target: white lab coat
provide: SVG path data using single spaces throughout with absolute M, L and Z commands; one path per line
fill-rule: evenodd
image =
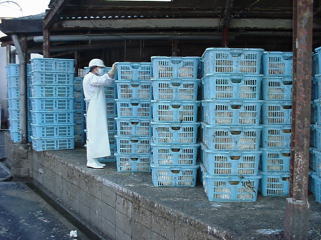
M 108 133 L 107 121 L 106 104 L 105 100 L 104 87 L 109 85 L 115 80 L 111 79 L 107 73 L 102 76 L 98 76 L 90 72 L 84 78 L 83 83 L 83 87 L 86 103 L 87 101 L 87 116 L 86 120 L 87 136 L 87 159 L 94 158 L 99 158 L 103 157 L 110 156 L 110 149 Z

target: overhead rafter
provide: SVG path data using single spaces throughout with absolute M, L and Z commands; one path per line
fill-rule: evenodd
M 53 22 L 56 17 L 57 19 L 57 14 L 61 11 L 63 4 L 68 0 L 57 0 L 55 5 L 54 8 L 50 9 L 47 13 L 43 22 L 43 27 L 48 29 Z

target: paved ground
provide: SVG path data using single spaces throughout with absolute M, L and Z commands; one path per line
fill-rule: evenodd
M 8 182 L 0 182 L 0 239 L 3 240 L 68 240 L 73 239 L 84 240 L 88 239 L 74 226 L 69 222 L 29 188 L 24 183 Z M 72 238 L 69 236 L 71 230 L 77 230 L 79 238 Z

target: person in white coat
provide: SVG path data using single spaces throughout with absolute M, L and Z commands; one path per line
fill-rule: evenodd
M 92 59 L 89 63 L 89 72 L 85 76 L 83 82 L 83 89 L 87 106 L 86 129 L 87 127 L 87 139 L 86 143 L 87 149 L 87 167 L 92 168 L 99 169 L 104 168 L 105 164 L 100 163 L 98 159 L 103 157 L 107 157 L 111 155 L 110 151 L 110 147 L 108 133 L 106 106 L 105 98 L 104 87 L 112 84 L 114 80 L 114 77 L 116 69 L 116 63 L 114 63 L 111 69 L 108 73 L 104 73 L 105 66 L 103 61 L 99 59 Z

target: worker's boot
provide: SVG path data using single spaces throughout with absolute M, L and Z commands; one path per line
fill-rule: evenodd
M 87 158 L 87 166 L 88 168 L 101 169 L 105 167 L 105 164 L 100 163 L 97 159 L 93 158 Z

